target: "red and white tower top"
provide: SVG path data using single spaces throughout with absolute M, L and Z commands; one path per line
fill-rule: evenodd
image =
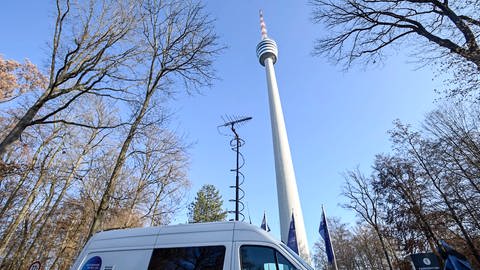
M 259 10 L 260 18 L 260 24 L 261 28 L 262 40 L 268 38 L 267 34 L 267 30 L 265 22 L 263 17 L 263 13 L 262 10 Z
M 276 43 L 274 40 L 269 38 L 267 34 L 267 30 L 265 22 L 263 17 L 263 13 L 262 10 L 259 11 L 260 15 L 260 23 L 262 40 L 257 46 L 257 55 L 259 59 L 260 64 L 265 67 L 265 61 L 267 58 L 271 58 L 273 62 L 273 64 L 275 64 L 277 60 L 278 51 Z

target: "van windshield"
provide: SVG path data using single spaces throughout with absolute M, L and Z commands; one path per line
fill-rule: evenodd
M 291 255 L 300 263 L 307 269 L 309 270 L 313 270 L 315 269 L 306 262 L 297 254 L 293 251 L 287 246 L 282 242 L 280 242 L 280 246 L 287 252 Z

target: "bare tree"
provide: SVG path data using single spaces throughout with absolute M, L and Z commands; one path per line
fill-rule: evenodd
M 167 224 L 183 205 L 184 193 L 190 184 L 187 177 L 188 154 L 182 138 L 169 129 L 167 102 L 173 93 L 185 89 L 187 93 L 209 85 L 214 77 L 212 61 L 221 48 L 213 31 L 213 23 L 198 2 L 175 1 L 111 0 L 80 2 L 58 0 L 54 39 L 47 86 L 37 87 L 42 76 L 30 63 L 22 64 L 0 58 L 1 88 L 0 103 L 6 103 L 0 114 L 0 138 L 4 138 L 0 166 L 0 268 L 10 270 L 26 268 L 29 261 L 38 260 L 49 269 L 67 269 L 93 231 L 105 228 L 120 228 Z
M 397 122 L 395 131 L 393 133 L 394 142 L 402 145 L 408 152 L 411 159 L 418 164 L 419 171 L 423 174 L 420 176 L 426 179 L 431 183 L 431 189 L 439 196 L 439 203 L 445 206 L 446 213 L 448 213 L 448 218 L 451 218 L 465 240 L 468 246 L 478 263 L 480 263 L 480 254 L 471 236 L 458 213 L 456 204 L 454 200 L 455 197 L 449 194 L 451 182 L 446 183 L 451 176 L 445 174 L 445 167 L 441 157 L 444 155 L 444 149 L 441 148 L 436 140 L 431 140 L 422 138 L 419 133 L 411 132 L 408 127 Z
M 25 200 L 18 213 L 13 216 L 12 220 L 6 228 L 2 235 L 0 239 L 0 255 L 4 255 L 4 251 L 13 235 L 14 235 L 15 231 L 20 224 L 27 216 L 30 208 L 34 202 L 36 197 L 37 196 L 41 186 L 44 185 L 48 175 L 48 171 L 53 163 L 57 154 L 61 151 L 63 146 L 61 142 L 65 135 L 60 135 L 60 142 L 59 144 L 49 149 L 39 162 L 39 171 L 38 175 L 36 179 L 32 179 L 34 183 L 31 190 L 26 197 Z M 60 128 L 56 128 L 53 132 L 52 136 L 56 137 L 60 130 Z
M 186 153 L 186 147 L 180 143 L 180 139 L 174 133 L 152 124 L 138 139 L 138 142 L 134 147 L 133 153 L 136 166 L 133 169 L 136 181 L 133 184 L 134 190 L 131 192 L 132 196 L 130 210 L 136 210 L 141 213 L 141 218 L 145 224 L 150 224 L 151 226 L 168 224 L 175 213 L 184 206 L 182 203 L 186 189 L 190 184 L 185 172 L 188 165 L 188 161 Z
M 21 162 L 28 164 L 27 169 L 17 175 L 11 174 L 1 180 L 12 183 L 1 188 L 1 192 L 11 190 L 2 209 L 1 223 L 3 227 L 0 236 L 2 240 L 2 269 L 24 269 L 29 261 L 54 254 L 55 244 L 52 239 L 63 239 L 62 232 L 56 230 L 58 221 L 64 215 L 62 205 L 67 201 L 73 190 L 79 190 L 77 183 L 82 174 L 86 173 L 87 157 L 94 149 L 100 146 L 108 133 L 100 129 L 91 129 L 61 124 L 39 125 L 30 130 L 37 130 L 39 135 L 33 145 L 39 145 L 30 161 L 20 153 Z M 115 119 L 99 100 L 100 98 L 83 99 L 82 102 L 85 106 L 83 113 L 79 108 L 71 113 L 75 113 L 77 119 L 90 124 L 110 124 Z M 80 216 L 69 217 L 74 221 L 79 221 Z M 96 108 L 93 112 L 90 108 Z M 84 243 L 76 241 L 80 244 Z
M 381 200 L 387 214 L 387 218 L 386 222 L 390 227 L 395 236 L 402 241 L 404 250 L 409 253 L 418 252 L 429 250 L 435 252 L 437 244 L 439 240 L 438 231 L 435 229 L 437 224 L 433 218 L 436 212 L 432 209 L 434 205 L 432 192 L 429 188 L 426 180 L 419 176 L 414 163 L 409 160 L 402 157 L 392 156 L 382 156 L 378 155 L 376 159 L 374 167 L 376 177 L 373 183 L 373 188 L 378 190 L 382 197 Z
M 442 70 L 453 74 L 454 81 L 461 83 L 460 87 L 453 89 L 451 95 L 459 94 L 466 95 L 471 91 L 475 91 L 479 84 L 480 56 L 479 40 L 480 28 L 479 12 L 480 8 L 480 1 L 399 0 L 347 0 L 334 1 L 328 0 L 311 0 L 313 7 L 313 20 L 318 23 L 325 23 L 329 34 L 319 39 L 315 46 L 315 54 L 325 54 L 348 67 L 357 59 L 363 59 L 367 65 L 374 63 L 383 57 L 388 48 L 409 45 L 417 46 L 418 51 L 414 54 L 417 59 L 440 62 Z
M 90 94 L 114 97 L 118 97 L 118 93 L 123 90 L 119 81 L 128 67 L 128 63 L 135 51 L 135 46 L 126 42 L 137 22 L 134 5 L 128 0 L 113 0 L 89 1 L 84 4 L 67 0 L 56 0 L 56 9 L 57 7 L 55 26 L 51 48 L 50 63 L 47 76 L 48 83 L 45 88 L 40 90 L 36 99 L 22 114 L 19 119 L 0 141 L 0 156 L 3 156 L 10 145 L 20 138 L 25 129 L 33 125 L 59 123 L 76 124 L 86 126 L 85 124 L 72 122 L 64 119 L 54 118 L 58 113 L 73 105 L 83 95 Z M 47 110 L 46 105 L 52 105 Z
M 209 84 L 213 76 L 211 63 L 214 57 L 220 49 L 217 44 L 217 37 L 213 31 L 212 21 L 204 13 L 203 7 L 196 2 L 174 1 L 162 1 L 151 0 L 142 2 L 141 11 L 143 21 L 139 30 L 141 34 L 140 38 L 143 42 L 140 48 L 141 52 L 140 56 L 146 68 L 139 70 L 137 75 L 143 83 L 137 88 L 139 97 L 134 113 L 134 119 L 124 140 L 110 176 L 93 220 L 89 236 L 100 229 L 104 214 L 108 208 L 120 175 L 125 164 L 130 147 L 135 137 L 145 123 L 144 119 L 156 93 L 160 95 L 165 93 L 174 81 L 183 82 L 185 86 L 196 86 Z
M 348 171 L 346 177 L 346 183 L 342 192 L 343 196 L 347 198 L 350 201 L 342 206 L 346 208 L 354 210 L 366 223 L 370 225 L 378 237 L 388 266 L 388 269 L 393 270 L 393 267 L 390 256 L 390 251 L 384 235 L 382 231 L 382 228 L 379 205 L 380 201 L 379 195 L 376 190 L 373 190 L 368 180 L 362 175 L 358 169 L 355 171 Z
M 364 219 L 375 221 L 374 215 L 380 223 L 383 234 L 394 244 L 396 249 L 404 254 L 429 251 L 435 253 L 439 239 L 444 239 L 456 246 L 475 266 L 479 264 L 479 246 L 478 237 L 480 233 L 478 205 L 480 197 L 478 189 L 480 171 L 478 167 L 479 151 L 479 132 L 478 104 L 458 103 L 454 105 L 444 105 L 428 115 L 421 129 L 415 130 L 399 121 L 395 121 L 395 128 L 390 132 L 393 144 L 392 155 L 377 155 L 372 176 L 368 181 L 357 171 L 349 174 L 344 194 L 349 200 L 349 205 Z
M 337 267 L 341 270 L 356 270 L 379 269 L 385 269 L 384 258 L 383 252 L 377 236 L 370 226 L 358 225 L 351 229 L 347 224 L 343 223 L 337 218 L 329 219 L 331 239 L 334 247 L 337 260 Z M 316 269 L 331 269 L 327 261 L 324 244 L 320 243 L 324 240 L 320 239 L 314 246 L 314 253 L 313 258 Z M 395 270 L 400 268 L 397 264 Z

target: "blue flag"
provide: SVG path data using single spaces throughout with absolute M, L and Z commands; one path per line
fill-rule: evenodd
M 466 257 L 458 252 L 444 241 L 445 240 L 440 240 L 439 252 L 441 255 L 445 260 L 445 265 L 444 270 L 471 270 L 472 268 Z
M 270 232 L 270 229 L 267 223 L 265 211 L 264 213 L 261 226 L 260 227 L 264 230 L 268 232 Z
M 322 220 L 321 220 L 319 228 L 319 232 L 325 243 L 325 249 L 327 257 L 329 264 L 333 264 L 334 262 L 334 253 L 333 248 L 329 234 L 327 221 L 325 213 L 322 206 Z
M 288 235 L 287 246 L 293 251 L 297 254 L 299 254 L 298 251 L 298 246 L 296 236 L 296 235 L 294 216 L 292 212 L 292 219 L 291 219 L 289 231 Z
M 465 258 L 465 260 L 452 255 L 449 255 L 445 263 L 445 270 L 470 270 L 472 269 L 469 263 Z

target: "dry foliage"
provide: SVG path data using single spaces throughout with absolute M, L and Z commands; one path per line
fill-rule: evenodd
M 404 269 L 405 258 L 408 254 L 422 252 L 433 252 L 440 256 L 437 250 L 440 240 L 444 240 L 468 258 L 474 269 L 480 267 L 480 213 L 478 205 L 480 204 L 480 120 L 479 105 L 460 103 L 456 105 L 445 105 L 429 114 L 421 129 L 415 130 L 399 121 L 395 121 L 395 128 L 390 132 L 393 144 L 392 154 L 382 154 L 377 156 L 370 176 L 365 176 L 358 170 L 347 172 L 344 195 L 347 199 L 346 207 L 355 211 L 361 224 L 369 228 L 381 248 L 374 254 L 384 265 L 381 269 Z M 344 269 L 372 269 L 370 268 L 354 267 Z
M 25 269 L 33 260 L 40 260 L 46 269 L 68 269 L 91 234 L 101 230 L 168 224 L 186 204 L 184 195 L 190 183 L 187 177 L 188 155 L 183 139 L 169 129 L 169 109 L 166 105 L 175 92 L 185 91 L 190 93 L 210 84 L 214 78 L 212 63 L 220 49 L 211 21 L 201 5 L 194 1 L 156 1 L 122 0 L 82 1 L 58 0 L 51 47 L 50 64 L 45 77 L 28 61 L 24 64 L 0 58 L 0 74 L 2 90 L 0 102 L 4 102 L 0 116 L 0 122 L 3 128 L 0 133 L 0 268 L 8 270 Z
M 23 64 L 13 60 L 5 60 L 1 54 L 0 56 L 0 103 L 10 101 L 19 96 L 27 92 L 32 91 L 45 89 L 47 84 L 47 79 L 37 68 L 34 64 L 27 60 Z

